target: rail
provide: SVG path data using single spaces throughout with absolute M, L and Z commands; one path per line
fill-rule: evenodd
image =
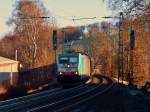
M 62 90 L 58 91 L 60 90 L 51 93 L 49 92 L 48 94 L 48 92 L 41 94 L 43 95 L 39 94 L 38 94 L 33 97 L 34 96 L 19 98 L 17 102 L 15 100 L 14 102 L 12 101 L 14 103 L 9 103 L 8 105 L 4 105 L 0 106 L 0 111 L 4 111 L 2 112 L 6 111 L 9 112 L 7 111 L 24 110 L 24 112 L 26 108 L 31 109 L 29 108 L 33 108 L 39 105 L 43 105 L 42 104 L 44 105 L 46 103 L 51 103 L 55 101 L 56 100 L 61 100 L 65 98 L 65 97 L 61 95 L 64 94 L 66 97 L 74 95 L 75 94 L 79 91 L 78 90 L 80 91 L 81 89 L 81 91 L 85 89 L 82 88 L 88 88 L 88 86 L 86 85 L 80 85 L 80 86 L 66 90 L 60 91 Z
M 44 112 L 48 110 L 51 111 L 55 110 L 56 111 L 61 111 L 65 110 L 66 111 L 67 109 L 72 107 L 78 104 L 78 103 L 82 103 L 92 99 L 96 96 L 105 92 L 110 89 L 113 85 L 112 80 L 104 76 L 102 76 L 96 75 L 96 77 L 100 79 L 102 78 L 108 81 L 109 85 L 106 89 L 101 83 L 99 86 L 95 86 L 95 87 L 91 89 L 77 95 L 70 97 L 66 99 L 64 99 L 60 101 L 55 102 L 51 104 L 46 105 L 34 108 L 28 111 L 29 112 Z M 105 90 L 102 90 L 103 89 Z
M 95 75 L 102 83 L 98 85 L 92 84 L 80 84 L 80 85 L 73 88 L 67 89 L 64 90 L 59 88 L 52 90 L 50 90 L 32 95 L 30 95 L 5 101 L 1 102 L 0 103 L 0 111 L 5 112 L 21 112 L 45 112 L 46 110 L 53 111 L 53 110 L 57 111 L 61 111 L 72 108 L 79 104 L 86 102 L 95 98 L 97 95 L 102 94 L 108 91 L 113 85 L 112 80 L 104 76 Z M 103 83 L 106 82 L 108 83 Z

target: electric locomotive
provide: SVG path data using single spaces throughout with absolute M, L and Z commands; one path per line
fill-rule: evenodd
M 60 54 L 57 59 L 57 78 L 58 82 L 63 83 L 72 83 L 80 81 L 85 78 L 86 78 L 90 77 L 91 71 L 91 62 L 89 56 L 86 55 L 81 53 L 67 53 L 63 54 Z

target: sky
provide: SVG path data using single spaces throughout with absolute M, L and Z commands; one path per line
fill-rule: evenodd
M 103 0 L 43 0 L 43 1 L 45 5 L 55 17 L 57 20 L 58 26 L 61 27 L 74 25 L 78 25 L 89 24 L 94 22 L 98 22 L 103 19 L 99 18 L 97 18 L 92 20 L 88 19 L 87 20 L 83 20 L 77 21 L 79 20 L 74 21 L 71 19 L 75 18 L 88 17 L 100 17 L 107 16 L 111 15 L 111 12 L 106 8 L 106 4 L 101 1 Z M 11 28 L 6 25 L 6 22 L 10 16 L 13 8 L 13 4 L 15 0 L 0 0 L 0 36 L 2 36 L 8 32 L 9 31 L 11 31 Z

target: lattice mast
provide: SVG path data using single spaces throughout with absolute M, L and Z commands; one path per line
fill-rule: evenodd
M 124 64 L 123 66 L 124 62 L 123 56 L 124 52 L 123 54 L 124 51 L 123 46 L 123 30 L 122 26 L 123 18 L 123 14 L 124 13 L 120 12 L 119 19 L 119 40 L 118 45 L 119 43 L 118 52 L 118 83 L 121 78 L 123 84 L 124 76 Z

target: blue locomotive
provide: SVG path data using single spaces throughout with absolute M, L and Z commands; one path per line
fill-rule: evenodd
M 67 53 L 63 54 L 60 54 L 57 59 L 57 78 L 58 82 L 65 82 L 70 83 L 77 82 L 85 78 L 90 77 L 91 71 L 91 62 L 89 56 L 88 56 L 84 54 L 78 53 Z

